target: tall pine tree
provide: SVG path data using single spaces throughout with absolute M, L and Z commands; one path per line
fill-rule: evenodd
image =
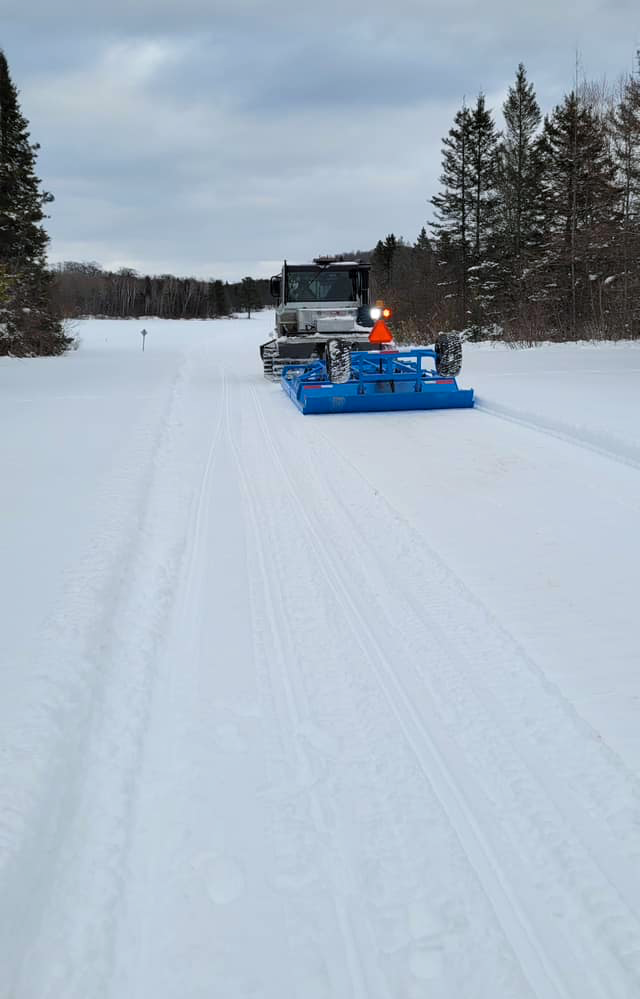
M 261 307 L 261 304 L 255 279 L 249 276 L 242 278 L 241 287 L 241 302 L 242 306 L 247 312 L 247 318 L 251 318 L 251 312 Z
M 503 108 L 505 128 L 498 152 L 497 182 L 499 211 L 498 238 L 504 319 L 507 323 L 521 320 L 528 307 L 531 292 L 527 278 L 530 267 L 540 246 L 543 231 L 542 178 L 544 159 L 538 131 L 542 117 L 532 84 L 528 82 L 524 65 L 520 62 L 514 85 L 510 87 Z
M 469 169 L 469 146 L 470 112 L 464 103 L 457 113 L 452 127 L 442 141 L 442 172 L 440 181 L 445 189 L 430 200 L 435 209 L 436 219 L 433 225 L 437 238 L 438 256 L 452 278 L 446 283 L 457 290 L 453 293 L 458 304 L 457 324 L 462 328 L 466 327 L 468 299 L 468 269 L 471 246 L 470 241 L 472 229 L 472 208 Z
M 613 155 L 621 191 L 621 228 L 619 273 L 606 277 L 607 289 L 614 285 L 618 286 L 611 289 L 613 293 L 618 292 L 620 324 L 625 335 L 637 334 L 640 329 L 640 274 L 637 269 L 640 258 L 640 78 L 635 75 L 625 81 L 620 99 L 613 113 L 610 127 Z
M 423 225 L 412 248 L 411 257 L 411 274 L 413 309 L 414 316 L 421 319 L 422 323 L 431 315 L 433 304 L 433 293 L 435 281 L 435 256 L 425 227 Z
M 543 261 L 546 272 L 545 293 L 556 305 L 556 322 L 574 338 L 579 324 L 590 318 L 600 325 L 602 317 L 591 287 L 603 267 L 609 273 L 614 265 L 612 259 L 620 218 L 619 208 L 620 190 L 616 183 L 615 167 L 609 152 L 608 138 L 602 120 L 572 92 L 544 123 L 543 142 L 545 168 L 543 181 L 546 253 Z
M 469 113 L 468 145 L 469 153 L 468 160 L 470 199 L 472 208 L 471 229 L 471 239 L 473 258 L 476 263 L 482 262 L 491 251 L 496 227 L 497 203 L 495 187 L 498 143 L 496 130 L 491 111 L 486 108 L 484 94 L 479 94 L 475 107 Z
M 481 92 L 469 116 L 468 148 L 469 182 L 471 213 L 471 233 L 472 263 L 469 280 L 473 292 L 472 311 L 472 323 L 475 335 L 479 335 L 482 327 L 493 316 L 498 285 L 498 263 L 496 259 L 497 206 L 496 181 L 498 138 L 491 111 L 486 108 L 485 97 Z
M 480 94 L 474 107 L 470 109 L 464 105 L 456 115 L 453 126 L 443 141 L 441 182 L 445 190 L 431 199 L 436 212 L 436 221 L 432 224 L 437 236 L 438 257 L 449 273 L 447 283 L 457 287 L 456 298 L 459 304 L 457 322 L 464 329 L 471 323 L 476 329 L 484 322 L 495 295 L 495 269 L 494 252 L 497 205 L 495 188 L 496 174 L 497 136 L 491 112 L 486 108 L 484 95 Z
M 380 239 L 373 251 L 371 260 L 373 271 L 373 282 L 376 295 L 381 298 L 388 297 L 394 286 L 396 257 L 398 249 L 401 243 L 394 233 L 389 233 L 384 241 Z
M 505 129 L 499 152 L 499 190 L 502 225 L 502 240 L 504 252 L 520 265 L 529 250 L 539 244 L 541 235 L 541 179 L 543 160 L 541 148 L 536 136 L 542 117 L 533 86 L 527 79 L 525 67 L 521 62 L 518 68 L 515 85 L 509 88 L 508 96 L 503 106 Z
M 227 291 L 224 283 L 220 280 L 216 280 L 214 283 L 214 292 L 215 314 L 217 317 L 229 315 L 230 310 Z
M 39 146 L 31 142 L 27 122 L 20 110 L 17 91 L 12 81 L 5 55 L 0 50 L 0 354 L 27 356 L 62 353 L 68 346 L 69 341 L 51 307 L 51 277 L 46 267 L 46 252 L 48 237 L 42 224 L 45 218 L 45 206 L 53 200 L 51 195 L 42 191 L 35 170 L 36 157 Z

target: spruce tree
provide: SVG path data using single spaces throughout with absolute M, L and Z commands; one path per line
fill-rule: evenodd
M 216 280 L 214 283 L 214 292 L 215 314 L 217 316 L 224 316 L 228 315 L 230 310 L 227 292 L 225 285 L 221 280 Z
M 471 229 L 471 241 L 473 257 L 476 262 L 481 262 L 491 250 L 496 225 L 497 203 L 495 187 L 498 138 L 491 111 L 486 108 L 484 95 L 480 94 L 474 107 L 469 114 L 468 145 L 469 154 L 468 159 L 470 198 L 472 208 Z
M 541 149 L 536 136 L 542 117 L 533 86 L 527 79 L 525 67 L 521 62 L 518 68 L 515 85 L 510 88 L 503 109 L 505 124 L 504 136 L 499 149 L 499 192 L 503 251 L 518 265 L 514 268 L 517 274 L 529 250 L 539 244 L 541 233 L 541 179 L 543 160 Z
M 382 244 L 382 261 L 385 277 L 385 283 L 388 289 L 393 286 L 394 280 L 394 270 L 398 248 L 401 244 L 403 240 L 397 238 L 394 233 L 389 233 Z
M 457 113 L 452 127 L 442 141 L 442 172 L 440 180 L 444 190 L 430 200 L 435 209 L 436 219 L 432 225 L 437 237 L 438 255 L 452 276 L 451 280 L 457 287 L 458 315 L 457 322 L 462 328 L 467 324 L 468 274 L 472 209 L 469 172 L 469 142 L 470 112 L 464 103 Z
M 579 323 L 590 317 L 599 323 L 602 319 L 594 302 L 590 285 L 603 267 L 609 273 L 620 220 L 619 206 L 620 190 L 616 183 L 616 170 L 609 151 L 608 139 L 602 120 L 572 92 L 544 123 L 543 148 L 545 159 L 543 186 L 547 248 L 544 260 L 546 275 L 545 293 L 556 305 L 556 319 L 575 338 Z
M 53 200 L 51 195 L 41 190 L 35 167 L 38 145 L 31 142 L 27 122 L 20 110 L 17 91 L 12 81 L 5 55 L 0 50 L 0 276 L 0 353 L 24 356 L 62 353 L 70 343 L 51 307 L 51 277 L 46 268 L 46 252 L 48 237 L 42 224 L 45 218 L 45 206 Z
M 423 326 L 430 316 L 433 308 L 435 277 L 435 255 L 425 227 L 423 225 L 411 250 L 411 264 L 412 310 L 417 323 Z
M 514 84 L 509 90 L 503 109 L 505 129 L 498 151 L 497 180 L 499 219 L 497 231 L 500 265 L 501 296 L 505 320 L 516 322 L 526 317 L 532 293 L 527 276 L 539 250 L 543 231 L 543 217 L 542 176 L 544 160 L 540 138 L 538 132 L 542 117 L 533 85 L 528 82 L 524 65 L 520 63 Z
M 394 284 L 394 266 L 398 249 L 402 242 L 398 240 L 395 234 L 391 233 L 384 240 L 379 240 L 372 254 L 373 281 L 377 295 L 382 298 L 387 297 Z
M 422 227 L 414 244 L 414 248 L 417 254 L 431 254 L 432 250 L 431 243 L 425 226 Z
M 469 183 L 471 212 L 471 254 L 472 264 L 469 281 L 473 293 L 472 312 L 474 330 L 477 335 L 486 321 L 492 317 L 498 286 L 498 263 L 496 259 L 497 209 L 496 179 L 498 138 L 491 111 L 486 108 L 484 95 L 480 94 L 469 116 L 468 147 Z
M 240 289 L 241 293 L 242 306 L 247 312 L 247 318 L 251 318 L 251 312 L 260 307 L 260 300 L 255 279 L 249 276 L 245 276 L 242 280 Z
M 612 150 L 621 192 L 621 229 L 619 274 L 607 276 L 608 288 L 615 284 L 619 285 L 620 325 L 625 334 L 637 333 L 640 326 L 640 274 L 637 269 L 640 258 L 640 79 L 633 75 L 624 84 L 620 100 L 613 113 L 611 123 Z M 611 288 L 614 294 L 617 289 Z

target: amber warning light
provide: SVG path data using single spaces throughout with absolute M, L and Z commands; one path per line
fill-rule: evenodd
M 375 322 L 381 318 L 388 319 L 392 317 L 392 311 L 389 307 L 385 307 L 381 301 L 377 301 L 375 306 L 370 308 L 369 312 L 371 317 Z

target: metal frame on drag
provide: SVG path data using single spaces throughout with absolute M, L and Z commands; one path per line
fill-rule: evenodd
M 360 412 L 461 408 L 472 408 L 474 401 L 473 389 L 460 389 L 455 378 L 441 375 L 434 367 L 426 367 L 427 360 L 437 361 L 436 351 L 427 349 L 411 349 L 402 351 L 390 350 L 352 351 L 351 356 L 351 371 L 349 380 L 339 385 L 329 379 L 325 362 L 320 360 L 305 364 L 289 364 L 284 367 L 281 378 L 282 386 L 300 411 L 305 415 L 335 412 Z

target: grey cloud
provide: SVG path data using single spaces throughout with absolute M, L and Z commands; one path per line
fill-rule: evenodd
M 35 139 L 42 143 L 39 175 L 56 196 L 50 225 L 53 258 L 76 257 L 131 264 L 144 270 L 239 276 L 285 255 L 305 257 L 317 251 L 368 246 L 391 229 L 412 239 L 429 214 L 428 199 L 437 186 L 441 141 L 464 94 L 470 99 L 482 88 L 497 110 L 520 60 L 524 60 L 547 110 L 571 83 L 575 46 L 580 46 L 586 74 L 614 76 L 630 66 L 640 18 L 631 4 L 585 0 L 573 8 L 546 1 L 518 12 L 505 0 L 490 0 L 481 8 L 471 1 L 373 0 L 362 15 L 337 0 L 315 3 L 177 0 L 112 0 L 111 4 L 1 0 L 4 11 L 0 44 L 5 47 Z

